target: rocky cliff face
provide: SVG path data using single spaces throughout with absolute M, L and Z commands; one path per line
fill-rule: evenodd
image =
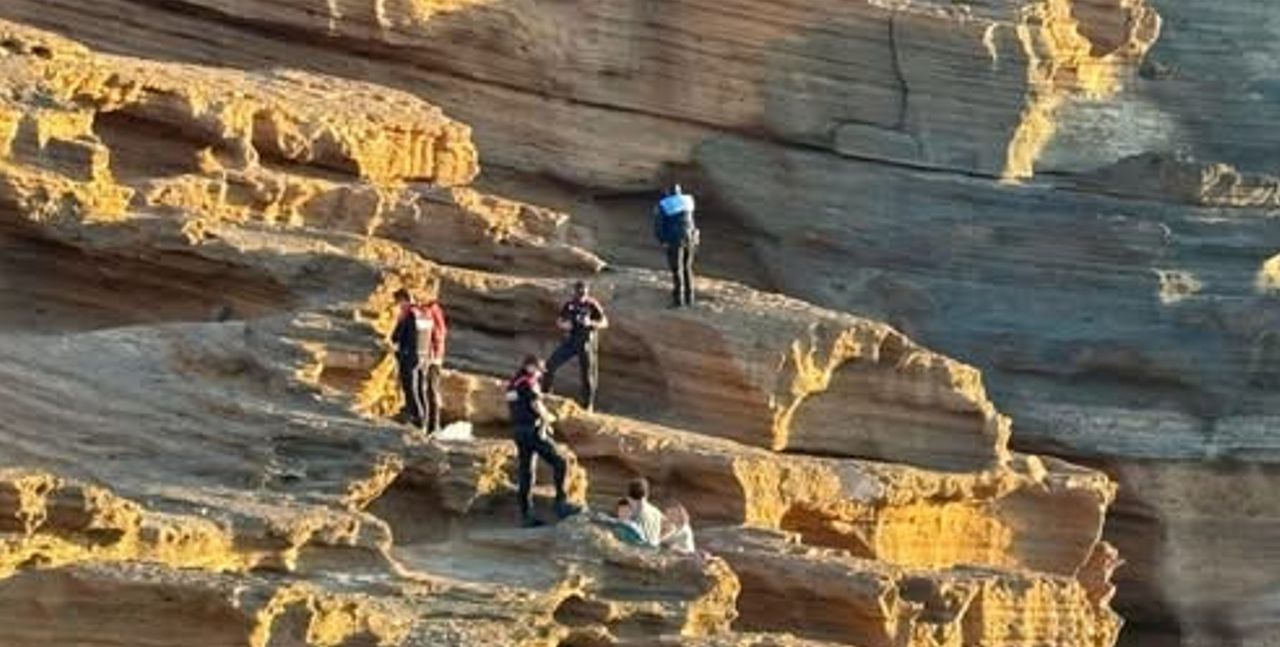
M 909 463 L 950 475 L 1008 469 L 1032 480 L 1071 468 L 1010 453 L 1007 413 L 1016 421 L 1013 448 L 1062 455 L 1104 470 L 1121 485 L 1105 531 L 1129 563 L 1117 576 L 1129 644 L 1258 645 L 1277 640 L 1277 579 L 1265 558 L 1280 533 L 1273 458 L 1280 345 L 1280 228 L 1276 228 L 1277 15 L 1269 0 L 1063 0 L 794 3 L 604 0 L 597 2 L 375 0 L 7 0 L 0 17 L 61 32 L 108 53 L 223 68 L 218 71 L 75 54 L 67 43 L 7 47 L 23 75 L 9 110 L 11 178 L 0 189 L 23 224 L 4 240 L 13 277 L 2 313 L 17 328 L 82 332 L 207 317 L 209 285 L 236 317 L 260 326 L 295 316 L 308 334 L 264 329 L 293 340 L 304 383 L 371 415 L 388 410 L 388 368 L 370 343 L 394 276 L 443 275 L 462 324 L 455 388 L 470 395 L 462 415 L 484 417 L 487 389 L 467 376 L 504 372 L 513 354 L 550 343 L 536 323 L 548 316 L 557 288 L 547 277 L 584 275 L 613 264 L 600 283 L 627 323 L 608 342 L 609 411 L 647 420 L 570 423 L 578 457 L 589 464 L 588 495 L 609 492 L 628 473 L 662 474 L 674 490 L 707 481 L 699 515 L 786 535 L 731 535 L 724 559 L 739 585 L 737 630 L 770 633 L 810 626 L 809 640 L 920 641 L 837 624 L 828 604 L 893 594 L 980 633 L 930 627 L 931 641 L 994 645 L 998 614 L 1072 597 L 1069 581 L 1021 598 L 993 592 L 1014 579 L 917 581 L 912 569 L 970 564 L 1061 573 L 1025 546 L 1091 545 L 1094 539 L 1028 538 L 1026 526 L 1098 523 L 1058 487 L 1031 498 L 1009 481 L 900 478 L 938 495 L 911 495 L 927 509 L 870 514 L 826 498 L 849 487 L 848 458 Z M 713 317 L 654 312 L 661 298 L 638 191 L 675 173 L 704 196 L 705 264 L 713 274 L 803 299 L 831 311 L 719 284 Z M 466 459 L 436 456 L 389 491 L 408 500 Z M 811 591 L 776 574 L 803 563 L 816 574 L 858 573 L 846 591 Z M 1077 576 L 1095 607 L 1111 561 L 1097 549 Z M 896 332 L 836 312 L 871 317 L 983 370 L 985 391 L 973 369 L 918 349 Z M 784 597 L 809 601 L 818 613 L 753 625 Z M 463 476 L 464 500 L 492 495 L 493 478 Z M 582 623 L 623 637 L 593 594 L 581 598 L 603 621 Z M 120 295 L 80 290 L 84 282 L 124 281 Z M 837 460 L 836 467 L 779 459 L 777 451 Z M 1027 516 L 1013 524 L 971 514 L 973 508 Z M 495 198 L 494 188 L 574 214 Z M 467 526 L 468 506 L 457 502 L 443 518 Z M 886 605 L 854 616 L 899 623 Z M 489 168 L 477 181 L 473 137 Z M 676 445 L 682 458 L 634 449 Z M 427 531 L 391 525 L 397 538 Z M 659 441 L 673 428 L 691 442 Z
M 0 21 L 0 204 L 6 267 L 0 436 L 0 589 L 5 645 L 804 645 L 1113 645 L 1122 621 L 1110 608 L 1117 553 L 1101 536 L 1115 485 L 1100 472 L 1009 449 L 1010 422 L 989 400 L 978 370 L 926 349 L 882 323 L 721 281 L 704 281 L 705 305 L 688 311 L 665 310 L 665 277 L 647 269 L 605 265 L 563 214 L 486 194 L 470 186 L 479 168 L 470 129 L 412 95 L 336 78 L 283 70 L 238 71 L 103 54 L 16 23 Z M 604 415 L 555 399 L 560 438 L 572 456 L 570 488 L 575 499 L 606 509 L 635 475 L 649 477 L 659 500 L 685 502 L 711 555 L 695 558 L 631 548 L 582 516 L 544 530 L 513 530 L 512 464 L 501 378 L 518 355 L 555 341 L 549 322 L 570 278 L 590 276 L 617 323 L 606 335 Z M 472 442 L 432 441 L 384 421 L 399 399 L 385 345 L 395 289 L 440 281 L 454 328 L 445 417 L 473 423 Z

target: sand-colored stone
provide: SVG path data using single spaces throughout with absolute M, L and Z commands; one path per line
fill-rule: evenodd
M 257 76 L 283 64 L 316 74 L 368 81 L 425 97 L 472 126 L 488 162 L 529 172 L 527 198 L 544 192 L 546 175 L 579 183 L 611 261 L 659 265 L 640 220 L 650 197 L 618 198 L 616 188 L 651 188 L 693 160 L 703 172 L 705 259 L 713 271 L 832 308 L 887 321 L 910 337 L 984 370 L 992 401 L 1017 421 L 1021 449 L 1057 452 L 1102 464 L 1123 481 L 1124 468 L 1163 470 L 1198 461 L 1210 475 L 1246 463 L 1265 473 L 1274 456 L 1280 329 L 1275 303 L 1275 151 L 1280 144 L 1279 29 L 1270 0 L 1047 0 L 1004 2 L 667 2 L 372 2 L 301 0 L 7 0 L 0 16 L 51 28 L 109 51 L 151 59 L 230 66 Z M 1132 619 L 1128 634 L 1204 646 L 1270 640 L 1277 629 L 1267 605 L 1224 585 L 1218 595 L 1246 611 L 1189 613 L 1206 594 L 1174 576 L 1182 564 L 1228 559 L 1243 569 L 1256 564 L 1248 551 L 1215 551 L 1208 543 L 1165 538 L 1195 497 L 1167 498 L 1146 479 L 1128 479 L 1112 529 L 1115 542 L 1161 563 L 1120 570 L 1119 602 Z M 28 238 L 7 238 L 4 247 L 12 267 L 44 270 L 58 280 L 9 289 L 52 305 L 48 314 L 0 307 L 6 322 L 68 328 L 149 320 L 155 302 L 184 317 L 202 309 L 192 281 L 224 271 L 218 264 L 164 261 L 177 281 L 161 286 L 137 263 L 33 252 Z M 367 230 L 373 222 L 418 223 L 437 204 L 412 188 L 392 192 L 239 171 L 234 177 L 156 182 L 207 197 L 229 187 L 232 209 L 262 221 Z M 49 196 L 24 209 L 47 223 L 84 208 L 105 220 L 139 198 L 133 182 L 78 185 L 111 169 L 107 148 L 78 139 L 89 112 L 44 115 L 18 140 L 28 109 L 0 102 L 0 150 L 28 149 L 46 133 L 35 168 L 53 168 L 34 191 Z M 439 237 L 431 257 L 471 268 L 525 276 L 568 275 L 593 264 L 569 237 L 513 232 L 504 248 L 473 235 L 490 216 L 441 207 L 460 226 Z M 318 344 L 311 369 L 332 395 L 352 380 L 371 387 L 354 397 L 365 411 L 386 405 L 380 380 L 366 380 L 371 352 Z M 241 274 L 215 281 L 237 313 L 259 313 L 300 275 L 284 271 L 271 286 L 248 290 Z M 106 265 L 127 269 L 133 293 L 168 299 L 63 298 L 66 284 L 103 277 Z M 639 404 L 661 389 L 655 375 L 607 373 L 615 402 Z M 507 370 L 512 346 L 475 336 L 465 367 L 493 374 Z M 200 158 L 200 168 L 236 167 L 235 150 Z M 433 238 L 396 224 L 394 235 L 424 249 Z M 544 350 L 551 336 L 525 334 L 520 350 Z M 615 335 L 610 355 L 644 347 Z M 747 149 L 722 146 L 725 133 L 750 139 Z M 351 300 L 375 280 L 357 271 Z M 455 240 L 484 247 L 486 254 L 459 253 Z M 214 229 L 245 244 L 239 224 Z M 540 315 L 515 322 L 524 331 L 544 320 Z M 38 54 L 31 42 L 5 51 Z M 15 191 L 29 196 L 34 181 L 26 178 Z M 326 264 L 335 281 L 354 277 Z M 495 316 L 476 307 L 472 322 Z M 1014 177 L 1031 186 L 986 181 Z M 70 46 L 43 46 L 50 56 Z
M 1032 577 L 962 567 L 937 571 L 900 569 L 800 545 L 793 536 L 764 533 L 727 535 L 712 534 L 707 543 L 738 571 L 742 580 L 741 606 L 751 619 L 745 624 L 759 630 L 798 626 L 803 637 L 878 646 L 910 644 L 950 645 L 1033 644 L 1114 645 L 1121 621 L 1106 608 L 1088 603 L 1089 592 L 1074 578 Z M 817 579 L 841 584 L 817 589 L 807 584 Z M 1019 620 L 1021 614 L 1037 618 L 1032 623 Z
M 50 27 L 139 55 L 254 68 L 288 54 L 311 71 L 341 75 L 377 75 L 387 84 L 425 89 L 452 113 L 477 128 L 481 144 L 500 163 L 593 185 L 634 186 L 654 181 L 665 164 L 687 162 L 696 143 L 725 131 L 759 132 L 763 137 L 880 159 L 879 136 L 838 135 L 849 126 L 917 143 L 883 159 L 998 176 L 1028 177 L 1058 126 L 1060 106 L 1069 101 L 1099 102 L 1118 93 L 1160 33 L 1160 18 L 1150 3 L 1044 0 L 958 5 L 933 0 L 793 5 L 738 0 L 730 4 L 685 0 L 659 9 L 628 0 L 613 0 L 585 8 L 575 5 L 469 0 L 465 2 L 294 2 L 182 0 L 183 11 L 146 11 L 148 22 L 106 32 L 86 23 L 72 2 L 18 0 L 2 15 Z M 253 43 L 237 49 L 185 46 L 184 37 L 197 34 L 216 42 Z M 105 18 L 129 5 L 127 0 L 113 0 L 99 7 Z M 694 27 L 701 48 L 671 42 Z M 618 128 L 642 128 L 648 136 L 617 138 Z M 361 57 L 371 51 L 380 58 L 372 69 Z
M 1009 645 L 1032 640 L 1110 646 L 1117 622 L 1107 606 L 1114 556 L 1100 538 L 1115 486 L 1099 472 L 1009 450 L 1012 422 L 991 403 L 977 369 L 922 347 L 889 325 L 722 281 L 703 282 L 704 304 L 696 310 L 668 311 L 663 273 L 603 263 L 564 214 L 488 195 L 467 184 L 476 168 L 467 129 L 407 95 L 292 72 L 248 73 L 111 57 L 24 27 L 2 23 L 8 143 L 0 160 L 0 222 L 13 304 L 49 304 L 0 318 L 0 456 L 0 596 L 9 633 L 20 644 L 501 645 Z M 659 502 L 685 500 L 714 555 L 686 556 L 623 545 L 591 514 L 534 531 L 515 528 L 514 463 L 501 380 L 520 353 L 555 341 L 551 323 L 571 277 L 592 277 L 615 322 L 605 336 L 608 415 L 588 413 L 556 396 L 557 436 L 571 462 L 570 497 L 604 510 L 636 474 L 652 479 Z M 388 345 L 394 290 L 437 284 L 452 326 L 446 419 L 472 423 L 473 440 L 441 443 L 384 419 L 398 404 Z M 773 590 L 824 603 L 802 614 L 764 617 Z M 416 142 L 434 147 L 432 155 L 393 155 Z M 535 498 L 545 514 L 550 493 L 544 478 Z M 127 622 L 122 608 L 151 614 Z M 764 552 L 742 561 L 739 546 Z
M 1155 627 L 1182 617 L 1198 645 L 1232 632 L 1207 619 L 1220 613 L 1187 612 L 1204 593 L 1173 576 L 1187 561 L 1257 565 L 1243 550 L 1221 551 L 1166 530 L 1195 505 L 1195 497 L 1167 497 L 1146 479 L 1127 480 L 1128 471 L 1163 470 L 1200 462 L 1193 491 L 1244 461 L 1265 475 L 1276 457 L 1268 430 L 1277 420 L 1275 359 L 1280 318 L 1271 288 L 1271 261 L 1280 242 L 1268 204 L 1268 177 L 1164 157 L 1146 156 L 1066 181 L 1070 189 L 1004 186 L 979 180 L 879 167 L 868 163 L 734 140 L 704 145 L 708 183 L 742 221 L 764 233 L 754 251 L 789 293 L 885 319 L 905 332 L 982 364 L 992 400 L 1014 416 L 1022 449 L 1051 449 L 1105 466 L 1121 484 L 1119 510 L 1128 511 L 1111 524 L 1111 540 L 1130 554 L 1145 554 L 1120 572 L 1119 601 Z M 1247 603 L 1224 581 L 1213 598 Z M 1266 635 L 1260 623 L 1252 621 L 1240 633 Z M 1240 477 L 1239 486 L 1250 491 L 1259 484 Z M 1235 525 L 1224 509 L 1216 524 Z

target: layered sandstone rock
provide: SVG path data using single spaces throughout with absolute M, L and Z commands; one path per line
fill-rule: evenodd
M 709 542 L 740 574 L 743 589 L 739 600 L 748 626 L 765 630 L 782 626 L 801 627 L 800 634 L 844 643 L 853 636 L 864 645 L 935 644 L 1003 644 L 1011 641 L 1035 644 L 1114 645 L 1121 622 L 1106 607 L 1103 594 L 1072 578 L 1024 578 L 971 567 L 926 571 L 896 568 L 798 545 L 794 537 L 760 533 L 728 538 L 712 535 Z M 819 580 L 841 583 L 818 591 L 805 583 Z M 1019 615 L 1036 618 L 1031 622 L 1013 620 Z
M 632 186 L 652 181 L 665 163 L 689 161 L 694 144 L 719 130 L 752 132 L 845 155 L 1003 176 L 1028 176 L 1055 130 L 1059 108 L 1072 100 L 1096 101 L 1113 95 L 1159 34 L 1160 18 L 1145 2 L 1094 2 L 1051 0 L 964 4 L 932 2 L 782 5 L 740 0 L 732 4 L 687 0 L 657 8 L 621 0 L 586 7 L 529 2 L 296 2 L 189 0 L 158 7 L 126 0 L 111 0 L 92 9 L 103 16 L 143 8 L 151 26 L 115 26 L 134 30 L 141 42 L 88 23 L 75 3 L 19 0 L 5 14 L 145 55 L 252 67 L 284 57 L 330 73 L 371 75 L 392 84 L 422 88 L 478 130 L 481 144 L 500 162 L 592 184 Z M 215 44 L 191 47 L 182 39 L 197 34 L 210 43 L 238 43 L 230 52 Z M 379 69 L 353 70 L 351 60 L 376 55 Z M 618 128 L 644 128 L 646 138 L 617 138 Z
M 1000 186 L 979 180 L 876 167 L 865 163 L 729 139 L 703 144 L 706 176 L 725 205 L 763 234 L 755 252 L 787 291 L 887 320 L 903 330 L 987 366 L 992 399 L 1015 412 L 1023 448 L 1052 449 L 1108 469 L 1121 483 L 1120 519 L 1111 538 L 1135 559 L 1133 568 L 1121 570 L 1121 595 L 1146 624 L 1181 623 L 1187 644 L 1217 644 L 1223 635 L 1269 635 L 1255 618 L 1236 628 L 1230 609 L 1267 595 L 1277 582 L 1265 574 L 1249 578 L 1251 586 L 1191 585 L 1179 575 L 1206 561 L 1252 571 L 1258 555 L 1251 545 L 1274 534 L 1274 515 L 1263 514 L 1242 525 L 1238 515 L 1211 502 L 1221 495 L 1199 496 L 1231 473 L 1245 500 L 1272 474 L 1273 445 L 1268 436 L 1280 407 L 1270 366 L 1280 313 L 1271 290 L 1271 265 L 1280 237 L 1269 211 L 1271 179 L 1226 168 L 1156 157 L 1135 158 L 1068 181 L 1062 189 Z M 1248 540 L 1218 548 L 1180 528 L 1224 525 Z M 1174 473 L 1194 484 L 1173 497 L 1160 484 Z M 981 207 L 958 207 L 956 195 L 980 196 Z M 849 227 L 845 213 L 860 213 L 856 227 Z
M 565 202 L 597 212 L 596 231 L 613 258 L 648 263 L 647 231 L 633 223 L 649 205 L 600 190 L 650 186 L 671 165 L 695 164 L 703 178 L 707 259 L 721 273 L 835 308 L 883 319 L 931 346 L 983 368 L 994 401 L 1017 420 L 1022 447 L 1090 460 L 1123 482 L 1112 537 L 1132 558 L 1119 598 L 1134 627 L 1196 645 L 1267 640 L 1277 625 L 1265 611 L 1279 584 L 1257 565 L 1256 545 L 1276 536 L 1274 515 L 1262 511 L 1248 524 L 1219 502 L 1216 487 L 1158 487 L 1172 477 L 1273 490 L 1276 359 L 1280 358 L 1274 152 L 1280 136 L 1276 13 L 1271 0 L 1073 0 L 766 3 L 756 2 L 431 2 L 152 0 L 7 0 L 0 16 L 61 30 L 106 50 L 160 59 L 231 66 L 255 72 L 283 64 L 330 75 L 367 80 L 428 97 L 471 126 L 491 162 L 584 184 L 588 199 Z M 514 250 L 496 260 L 436 248 L 434 257 L 475 268 L 517 273 Z M 225 280 L 237 311 L 256 312 L 279 296 L 276 288 L 229 289 L 245 280 Z M 1180 576 L 1205 562 L 1251 573 L 1246 587 Z M 98 317 L 130 322 L 147 315 L 130 304 L 86 296 Z M 96 152 L 56 141 L 45 155 L 91 167 Z M 66 316 L 17 315 L 3 314 L 14 323 L 73 327 Z M 130 271 L 135 291 L 190 296 Z M 18 237 L 6 262 L 31 268 L 29 237 Z M 80 263 L 56 275 L 66 281 L 101 275 L 100 264 Z M 1220 546 L 1204 538 L 1217 526 L 1236 528 L 1242 542 Z M 188 279 L 222 270 L 184 260 L 179 275 Z M 467 361 L 487 371 L 507 360 L 505 351 Z M 349 192 L 310 188 L 300 194 L 344 201 Z M 534 250 L 565 238 L 517 235 Z M 547 186 L 536 177 L 513 184 L 541 196 Z M 23 282 L 9 291 L 46 295 L 57 291 Z M 190 298 L 165 299 L 170 312 L 189 312 Z M 274 195 L 274 184 L 254 179 L 252 195 Z M 108 191 L 94 191 L 105 207 L 124 200 Z M 1023 178 L 1029 186 L 991 183 L 994 177 Z M 343 384 L 346 369 L 333 368 L 325 380 Z M 221 191 L 222 182 L 200 179 L 198 189 Z M 364 351 L 346 357 L 367 371 Z M 15 122 L 0 109 L 0 134 Z M 625 341 L 610 352 L 640 348 Z M 351 203 L 374 202 L 362 191 Z M 538 267 L 549 275 L 558 258 Z
M 884 324 L 718 281 L 705 282 L 706 306 L 686 312 L 664 310 L 664 277 L 649 270 L 614 266 L 595 280 L 617 324 L 605 336 L 609 415 L 588 413 L 556 397 L 559 435 L 572 462 L 571 497 L 604 508 L 635 475 L 651 478 L 662 501 L 685 500 L 716 555 L 689 557 L 623 545 L 588 515 L 539 530 L 514 530 L 513 465 L 500 379 L 520 352 L 548 344 L 555 304 L 571 276 L 589 276 L 605 267 L 561 214 L 489 196 L 465 185 L 476 168 L 466 129 L 415 98 L 369 86 L 286 72 L 251 74 L 104 56 L 43 32 L 0 22 L 7 145 L 0 150 L 0 212 L 11 293 L 0 333 L 0 456 L 0 592 L 7 635 L 14 644 L 612 645 L 1023 644 L 1028 640 L 1112 645 L 1118 621 L 1108 607 L 1114 553 L 1100 536 L 1115 487 L 1099 472 L 1008 450 L 1010 422 L 990 403 L 977 370 L 919 346 Z M 380 417 L 397 406 L 386 344 L 392 291 L 439 281 L 454 325 L 447 418 L 472 423 L 476 438 L 451 444 L 394 427 Z M 770 616 L 780 590 L 823 603 Z

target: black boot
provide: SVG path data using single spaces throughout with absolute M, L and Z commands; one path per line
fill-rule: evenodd
M 568 502 L 564 500 L 557 500 L 554 507 L 555 513 L 557 514 L 558 518 L 562 520 L 572 516 L 579 515 L 582 511 L 582 507 Z

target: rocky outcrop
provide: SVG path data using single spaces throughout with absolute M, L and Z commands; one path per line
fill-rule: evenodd
M 655 397 L 665 405 L 665 420 L 699 431 L 775 450 L 857 457 L 914 463 L 942 469 L 973 469 L 1006 462 L 1009 424 L 987 401 L 978 372 L 921 348 L 887 326 L 818 309 L 793 300 L 767 296 L 725 285 L 711 290 L 709 313 L 666 312 L 667 282 L 651 273 L 617 272 L 596 281 L 596 292 L 609 303 L 614 322 L 604 351 L 613 359 L 601 368 L 620 391 L 604 395 L 611 404 L 638 411 Z M 520 340 L 541 321 L 554 321 L 556 306 L 567 291 L 566 285 L 491 279 L 476 284 L 462 278 L 446 281 L 444 290 L 453 306 L 454 320 L 484 331 L 472 347 L 484 349 L 485 358 L 461 352 L 462 366 L 490 373 L 504 373 L 522 348 L 551 338 Z M 488 359 L 494 348 L 510 347 L 498 364 Z M 670 342 L 675 338 L 694 344 L 697 351 Z M 500 319 L 489 314 L 495 307 L 506 311 Z
M 625 494 L 627 481 L 638 474 L 649 479 L 658 495 L 680 499 L 694 516 L 709 524 L 738 525 L 800 532 L 807 544 L 837 548 L 865 558 L 928 568 L 965 564 L 1063 574 L 1078 573 L 1097 544 L 1102 517 L 1114 493 L 1109 482 L 1096 472 L 1033 456 L 1014 456 L 1007 467 L 971 473 L 933 472 L 900 464 L 780 454 L 705 435 L 619 417 L 585 413 L 568 403 L 562 403 L 557 429 L 591 478 L 591 500 L 603 508 Z M 449 400 L 465 408 L 451 413 L 483 425 L 506 419 L 501 382 L 456 374 L 450 381 Z M 936 543 L 933 536 L 956 535 L 953 541 Z M 1051 513 L 1056 524 L 1038 514 Z
M 1101 538 L 1115 486 L 1099 472 L 1008 450 L 1012 423 L 991 404 L 977 370 L 924 348 L 885 324 L 721 281 L 704 282 L 705 305 L 691 311 L 665 311 L 663 275 L 641 268 L 607 267 L 562 214 L 484 194 L 467 183 L 476 167 L 467 129 L 418 99 L 370 86 L 287 72 L 244 74 L 98 54 L 47 33 L 0 21 L 7 146 L 0 148 L 0 214 L 17 298 L 37 313 L 5 316 L 0 335 L 0 456 L 0 594 L 7 637 L 19 644 L 606 645 L 695 644 L 1019 645 L 1027 639 L 1112 645 L 1119 619 L 1108 608 L 1114 552 Z M 566 277 L 591 277 L 617 323 L 606 334 L 606 415 L 554 398 L 558 435 L 571 459 L 570 497 L 606 509 L 635 475 L 651 478 L 660 501 L 685 501 L 713 554 L 686 556 L 623 545 L 591 514 L 538 530 L 514 530 L 513 459 L 500 380 L 521 352 L 545 348 Z M 394 289 L 440 283 L 453 327 L 447 418 L 471 424 L 474 439 L 447 443 L 393 425 L 382 416 L 397 407 L 386 344 Z M 817 602 L 786 616 L 767 612 L 780 596 Z
M 659 8 L 618 0 L 589 8 L 523 2 L 397 3 L 287 3 L 190 0 L 169 4 L 116 0 L 94 8 L 105 16 L 130 9 L 147 11 L 151 26 L 134 28 L 142 41 L 87 25 L 75 3 L 19 0 L 5 14 L 143 55 L 254 67 L 287 51 L 302 65 L 329 73 L 370 75 L 389 84 L 426 89 L 451 112 L 476 127 L 481 145 L 499 162 L 593 185 L 630 186 L 651 182 L 666 163 L 690 161 L 693 145 L 719 131 L 751 132 L 844 155 L 1000 176 L 1028 176 L 1058 126 L 1058 110 L 1074 100 L 1096 101 L 1113 95 L 1159 34 L 1160 18 L 1145 2 L 1024 1 L 1012 3 L 868 2 L 790 6 L 744 1 L 730 7 L 690 0 Z M 184 38 L 197 34 L 238 46 L 189 48 Z M 350 61 L 368 56 L 378 59 L 377 69 L 352 70 Z M 643 128 L 645 138 L 617 138 L 618 128 Z
M 1143 630 L 1194 646 L 1265 640 L 1275 629 L 1264 610 L 1279 584 L 1259 570 L 1252 541 L 1218 548 L 1201 539 L 1205 528 L 1242 526 L 1211 486 L 1167 491 L 1165 478 L 1270 488 L 1278 328 L 1274 150 L 1280 139 L 1275 10 L 1268 0 L 1071 0 L 767 3 L 688 0 L 663 3 L 416 2 L 156 0 L 7 0 L 0 16 L 65 32 L 107 51 L 172 61 L 230 66 L 258 74 L 284 63 L 316 74 L 357 78 L 427 97 L 472 127 L 487 159 L 527 175 L 512 185 L 538 196 L 548 193 L 543 174 L 586 186 L 564 203 L 593 215 L 596 238 L 611 258 L 648 264 L 647 233 L 633 223 L 648 205 L 615 190 L 650 187 L 676 169 L 697 168 L 708 242 L 703 257 L 712 270 L 829 307 L 874 317 L 985 371 L 992 401 L 1016 419 L 1022 450 L 1056 452 L 1106 468 L 1123 485 L 1111 536 L 1130 558 L 1118 599 L 1137 642 Z M 333 188 L 333 176 L 300 178 L 238 169 L 226 176 L 165 184 L 162 201 L 212 211 L 371 232 L 430 248 L 431 258 L 476 269 L 528 276 L 574 273 L 599 263 L 574 248 L 587 242 L 530 208 L 499 202 L 514 224 L 501 244 L 490 243 L 482 215 L 451 190 Z M 78 296 L 92 311 L 50 296 L 67 291 L 23 281 L 7 293 L 38 294 L 56 307 L 47 315 L 0 307 L 7 325 L 72 327 L 152 318 L 156 301 L 177 317 L 203 307 L 188 286 L 213 274 L 236 312 L 259 313 L 287 297 L 282 283 L 184 257 L 164 264 L 175 280 L 158 285 L 139 265 L 112 258 L 141 300 Z M 824 446 L 755 420 L 731 437 L 763 447 Z M 324 383 L 338 386 L 370 369 L 367 351 L 346 355 L 328 346 Z M 103 260 L 55 245 L 50 252 L 78 260 L 53 274 L 62 282 L 102 276 Z M 1251 571 L 1247 588 L 1180 576 L 1209 561 Z M 91 168 L 95 154 L 56 136 L 42 157 Z M 30 235 L 6 237 L 4 263 L 35 269 Z M 655 376 L 632 373 L 622 402 L 643 403 L 641 393 L 670 392 Z M 413 234 L 413 223 L 443 210 L 459 223 L 447 236 Z M 507 359 L 504 351 L 466 359 L 469 369 L 493 371 Z M 1275 534 L 1273 523 L 1258 520 L 1238 532 L 1261 541 Z M 609 353 L 642 353 L 641 342 L 615 341 Z M 108 191 L 94 191 L 104 209 L 127 199 Z M 689 408 L 671 425 L 696 427 Z M 538 349 L 547 339 L 523 335 L 520 343 Z M 358 396 L 364 406 L 379 400 L 376 389 Z M 123 158 L 129 136 L 110 148 Z M 0 134 L 14 122 L 0 110 Z M 844 376 L 828 392 L 858 383 Z
M 1242 173 L 1232 166 L 1223 163 L 1207 164 L 1151 153 L 1123 159 L 1115 164 L 1078 178 L 1079 188 L 1084 191 L 1142 200 L 1184 202 L 1189 205 L 1208 207 L 1273 208 L 1280 206 L 1280 178 L 1261 174 Z
M 1101 595 L 1071 578 L 1038 578 L 1028 581 L 1017 575 L 966 567 L 935 571 L 912 571 L 805 547 L 786 535 L 756 533 L 725 538 L 713 534 L 708 543 L 740 573 L 743 588 L 740 602 L 747 625 L 764 630 L 780 627 L 801 627 L 802 635 L 843 643 L 855 635 L 862 645 L 879 646 L 906 644 L 1000 644 L 1022 641 L 1037 644 L 1113 645 L 1120 627 L 1119 619 L 1106 608 Z M 818 591 L 805 583 L 819 580 L 841 583 Z
M 1176 576 L 1207 555 L 1250 569 L 1257 555 L 1250 547 L 1214 549 L 1177 529 L 1221 494 L 1200 499 L 1201 484 L 1171 498 L 1150 473 L 1178 473 L 1195 483 L 1213 483 L 1253 462 L 1243 473 L 1268 474 L 1272 455 L 1266 433 L 1280 409 L 1268 368 L 1279 311 L 1270 290 L 1270 260 L 1280 241 L 1267 208 L 1269 180 L 1216 167 L 1146 158 L 1134 159 L 1068 182 L 1064 189 L 1002 186 L 979 180 L 892 169 L 735 139 L 704 144 L 705 176 L 723 203 L 762 235 L 755 251 L 786 291 L 887 320 L 904 331 L 986 365 L 992 399 L 1015 412 L 1022 447 L 1059 452 L 1102 466 L 1121 482 L 1121 512 L 1112 537 L 1126 555 L 1144 555 L 1121 573 L 1121 597 L 1135 608 L 1133 615 L 1152 624 L 1182 622 L 1188 644 L 1217 644 L 1225 634 L 1257 635 L 1261 627 L 1221 628 L 1222 608 L 1269 591 L 1275 582 L 1256 580 L 1247 594 L 1226 585 L 1207 597 Z M 1239 519 L 1219 507 L 1205 522 L 1235 527 Z M 980 196 L 981 209 L 956 206 L 956 195 Z M 1246 492 L 1258 485 L 1243 477 L 1236 483 Z M 859 213 L 857 227 L 849 228 L 845 213 Z

